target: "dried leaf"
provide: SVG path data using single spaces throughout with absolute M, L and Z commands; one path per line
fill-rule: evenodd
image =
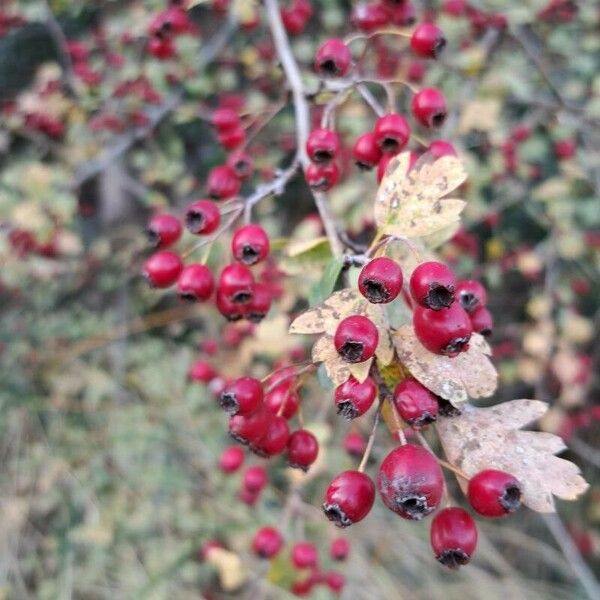
M 445 156 L 432 162 L 425 160 L 408 172 L 409 152 L 400 155 L 391 161 L 377 194 L 375 202 L 375 222 L 386 233 L 399 236 L 418 237 L 429 235 L 457 221 L 465 205 L 464 201 L 452 198 L 447 200 L 443 198 L 466 180 L 466 173 L 460 160 L 452 156 Z
M 562 439 L 555 435 L 544 432 L 520 431 L 519 429 L 540 418 L 547 410 L 547 404 L 540 401 L 519 399 L 488 408 L 478 408 L 468 404 L 461 407 L 461 415 L 453 417 L 440 417 L 435 425 L 448 460 L 470 477 L 483 469 L 494 468 L 511 473 L 521 482 L 523 489 L 522 503 L 539 512 L 555 512 L 554 496 L 567 500 L 574 500 L 586 490 L 588 485 L 581 476 L 577 465 L 553 455 L 565 449 Z M 464 489 L 466 482 L 459 478 L 459 482 Z
M 229 592 L 236 590 L 246 581 L 246 575 L 241 560 L 238 555 L 234 553 L 221 548 L 213 548 L 207 553 L 206 561 L 217 569 L 220 584 L 224 591 Z
M 369 374 L 369 373 L 373 359 L 371 358 L 366 361 L 359 363 L 350 364 L 349 367 L 350 373 L 361 383 L 365 381 Z
M 488 357 L 492 351 L 482 335 L 476 334 L 472 335 L 468 350 L 453 358 L 435 354 L 426 349 L 419 341 L 411 325 L 404 325 L 392 336 L 399 359 L 410 371 L 413 376 L 434 393 L 456 405 L 465 402 L 468 398 L 489 397 L 495 392 L 497 384 L 497 372 Z

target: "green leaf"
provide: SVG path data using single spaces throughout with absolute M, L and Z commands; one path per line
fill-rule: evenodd
M 339 258 L 333 257 L 328 262 L 319 281 L 310 288 L 308 300 L 311 306 L 321 303 L 329 297 L 333 291 L 343 265 L 343 261 Z

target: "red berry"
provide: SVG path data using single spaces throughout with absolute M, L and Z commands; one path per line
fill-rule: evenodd
M 488 517 L 501 517 L 516 511 L 521 505 L 522 490 L 519 481 L 511 474 L 499 470 L 489 469 L 478 473 L 469 480 L 467 496 L 470 503 L 474 510 L 481 515 Z
M 290 436 L 289 427 L 286 420 L 283 416 L 278 416 L 274 415 L 269 422 L 268 428 L 264 436 L 256 443 L 252 445 L 252 450 L 260 456 L 269 457 L 277 455 L 284 451 Z
M 268 475 L 266 469 L 259 465 L 258 465 L 247 468 L 243 476 L 243 486 L 250 492 L 258 493 L 268 484 Z
M 413 24 L 416 20 L 416 12 L 413 4 L 408 0 L 387 0 L 386 4 L 388 9 L 392 24 L 402 28 Z
M 446 42 L 442 30 L 433 23 L 423 23 L 416 27 L 411 36 L 410 43 L 412 50 L 419 56 L 425 58 L 437 58 L 445 46 Z
M 317 567 L 318 561 L 318 553 L 314 544 L 307 542 L 298 542 L 293 545 L 291 552 L 291 559 L 294 566 L 299 569 L 312 568 Z
M 409 140 L 411 133 L 410 127 L 407 120 L 401 115 L 394 113 L 390 113 L 379 118 L 375 125 L 374 132 L 377 143 L 380 148 L 384 153 L 393 154 L 397 154 L 405 147 Z
M 207 178 L 207 190 L 210 197 L 216 200 L 223 200 L 231 198 L 237 195 L 240 189 L 240 182 L 236 176 L 234 171 L 227 165 L 220 165 L 211 169 Z
M 306 471 L 317 458 L 319 450 L 319 445 L 315 436 L 308 430 L 301 429 L 294 432 L 290 435 L 287 445 L 287 461 L 289 466 Z
M 194 362 L 188 371 L 188 377 L 191 381 L 204 383 L 208 383 L 216 377 L 217 373 L 213 366 L 209 363 L 203 360 L 199 360 Z
M 459 303 L 454 303 L 448 308 L 437 311 L 421 307 L 416 307 L 413 314 L 413 322 L 415 333 L 420 342 L 429 350 L 434 353 L 454 357 L 460 353 L 467 350 L 472 331 L 472 327 L 469 316 Z
M 372 132 L 368 132 L 358 137 L 355 142 L 352 150 L 352 154 L 355 162 L 358 167 L 363 170 L 370 170 L 378 164 L 381 158 L 382 153 L 377 141 L 376 135 Z
M 447 308 L 453 304 L 456 285 L 456 279 L 454 274 L 450 268 L 443 264 L 435 261 L 431 261 L 423 263 L 416 267 L 411 276 L 410 283 L 410 289 L 411 295 L 415 302 L 421 306 L 435 310 L 439 310 Z
M 150 242 L 154 247 L 163 248 L 172 245 L 180 238 L 182 231 L 182 226 L 180 220 L 175 216 L 167 214 L 159 214 L 152 217 L 147 228 L 147 234 Z
M 249 303 L 246 318 L 253 323 L 259 323 L 266 315 L 271 307 L 272 299 L 270 288 L 267 284 L 256 282 L 253 287 L 252 298 Z
M 335 477 L 328 486 L 322 507 L 327 518 L 339 527 L 347 527 L 362 520 L 370 511 L 373 505 L 375 496 L 375 487 L 371 479 L 364 473 L 357 471 L 344 471 Z
M 445 566 L 451 569 L 456 569 L 468 563 L 475 550 L 477 542 L 477 529 L 474 521 L 464 509 L 456 507 L 442 509 L 433 519 L 430 532 L 430 540 L 436 559 Z
M 249 224 L 241 227 L 236 230 L 232 238 L 231 247 L 232 253 L 235 259 L 247 265 L 254 265 L 267 257 L 270 249 L 269 237 L 265 231 L 260 225 Z
M 238 263 L 233 263 L 225 267 L 221 272 L 219 280 L 218 289 L 221 294 L 235 304 L 245 304 L 251 302 L 254 283 L 254 278 L 251 271 L 245 266 Z
M 229 421 L 229 433 L 235 440 L 243 444 L 256 444 L 266 433 L 272 417 L 272 414 L 263 407 L 253 413 L 247 416 L 236 415 L 231 417 Z
M 241 126 L 225 131 L 219 132 L 217 136 L 219 144 L 228 150 L 234 150 L 246 142 L 246 132 Z M 227 165 L 228 168 L 231 168 Z
M 207 300 L 211 296 L 214 289 L 214 281 L 212 273 L 207 266 L 200 264 L 192 264 L 184 267 L 177 281 L 177 293 L 181 299 L 194 302 Z
M 225 473 L 232 473 L 238 470 L 244 462 L 245 456 L 244 450 L 238 446 L 230 446 L 223 451 L 219 459 L 219 469 Z
M 299 407 L 300 399 L 296 391 L 290 391 L 290 384 L 282 383 L 271 390 L 265 397 L 265 405 L 271 413 L 278 414 L 280 410 L 282 410 L 281 414 L 285 419 L 289 419 L 295 415 Z M 283 409 L 281 408 L 283 404 Z
M 258 501 L 260 497 L 260 492 L 255 492 L 251 491 L 244 487 L 239 490 L 238 496 L 241 501 L 245 504 L 249 506 L 254 506 Z
M 402 271 L 399 265 L 392 259 L 385 257 L 380 257 L 372 260 L 362 268 L 358 281 L 358 286 L 361 293 L 370 303 L 388 303 L 394 300 L 398 295 L 402 289 L 403 277 Z
M 334 337 L 334 344 L 337 351 L 344 361 L 351 363 L 356 363 L 365 361 L 373 356 L 378 345 L 379 337 L 377 328 L 367 317 L 360 315 L 355 315 L 346 318 L 338 324 Z
M 576 141 L 569 139 L 563 139 L 555 142 L 554 147 L 554 152 L 556 156 L 559 160 L 571 158 L 575 155 L 576 151 Z
M 373 403 L 377 394 L 377 387 L 373 379 L 368 376 L 362 384 L 351 375 L 347 380 L 336 388 L 334 397 L 337 408 L 337 413 L 350 420 L 362 415 L 369 410 Z
M 310 188 L 315 191 L 324 192 L 332 188 L 337 182 L 339 178 L 339 169 L 336 163 L 334 161 L 324 164 L 319 164 L 313 163 L 309 164 L 305 171 L 305 178 Z
M 223 108 L 219 108 L 215 110 L 212 116 L 212 123 L 215 128 L 220 131 L 227 131 L 239 127 L 240 123 L 240 117 L 234 110 L 225 107 Z
M 330 547 L 330 556 L 332 560 L 340 561 L 344 561 L 348 557 L 350 550 L 350 545 L 347 539 L 339 537 L 331 541 Z
M 269 559 L 272 558 L 279 553 L 283 545 L 283 538 L 277 529 L 273 527 L 264 527 L 258 530 L 253 539 L 252 546 L 253 551 L 261 558 Z
M 364 438 L 360 433 L 356 432 L 349 432 L 344 439 L 344 448 L 347 453 L 351 456 L 358 457 L 362 456 L 366 448 L 366 442 Z
M 352 24 L 362 32 L 369 33 L 378 29 L 384 26 L 388 23 L 388 13 L 386 8 L 379 2 L 370 2 L 356 4 L 352 11 L 351 18 Z
M 172 39 L 156 36 L 152 36 L 149 41 L 147 47 L 149 54 L 160 60 L 167 60 L 174 57 L 176 54 L 175 46 Z
M 480 307 L 487 305 L 487 293 L 484 286 L 478 280 L 462 280 L 464 281 L 459 281 L 456 287 L 456 294 L 462 306 L 467 312 L 471 313 Z
M 409 425 L 415 429 L 419 429 L 435 421 L 438 413 L 438 404 L 437 397 L 423 385 L 413 378 L 407 378 L 398 384 L 394 390 L 393 399 L 395 405 L 401 418 Z
M 341 145 L 338 135 L 332 130 L 325 128 L 320 128 L 312 131 L 307 138 L 306 149 L 308 155 L 311 161 L 318 164 L 327 163 L 334 159 L 339 153 Z
M 436 127 L 440 127 L 445 121 L 447 114 L 446 101 L 444 96 L 437 88 L 426 88 L 415 94 L 412 101 L 411 108 L 413 115 L 417 121 L 427 128 Z
M 469 313 L 473 330 L 473 331 L 486 337 L 491 335 L 493 328 L 493 318 L 491 313 L 486 307 L 482 306 Z
M 457 156 L 457 153 L 453 145 L 449 142 L 442 140 L 436 140 L 431 142 L 429 146 L 427 151 L 436 159 L 442 158 L 444 156 Z
M 336 38 L 332 38 L 321 44 L 318 49 L 315 56 L 315 69 L 322 77 L 344 77 L 348 72 L 352 59 L 350 50 L 343 40 Z
M 227 320 L 232 322 L 240 320 L 248 315 L 250 304 L 248 303 L 243 303 L 235 302 L 228 297 L 218 289 L 216 295 L 216 301 L 215 303 L 218 310 Z
M 410 444 L 406 444 L 395 449 L 387 455 L 380 466 L 377 481 L 378 490 L 385 505 L 403 518 L 411 520 L 419 520 L 428 515 L 436 509 L 441 499 L 444 487 L 444 480 L 440 465 L 432 454 L 424 448 Z
M 239 415 L 246 416 L 256 411 L 262 405 L 263 399 L 263 390 L 260 381 L 251 377 L 241 377 L 227 385 L 223 391 L 220 398 L 220 406 L 227 412 L 232 415 L 240 414 Z
M 324 579 L 327 586 L 331 591 L 337 594 L 341 593 L 345 585 L 346 581 L 344 575 L 336 571 L 329 571 L 324 574 Z
M 243 181 L 251 177 L 254 171 L 254 161 L 250 155 L 242 151 L 236 151 L 229 155 L 226 161 L 227 166 L 232 169 L 238 179 Z
M 210 200 L 198 200 L 188 205 L 186 211 L 185 220 L 187 229 L 194 234 L 210 234 L 216 230 L 220 223 L 220 212 L 216 204 Z
M 174 284 L 177 280 L 183 268 L 183 263 L 180 257 L 175 253 L 168 251 L 159 251 L 146 260 L 143 269 L 143 275 L 151 286 L 155 288 L 167 288 Z
M 311 594 L 314 584 L 310 577 L 308 579 L 291 582 L 290 591 L 295 595 L 300 597 L 307 596 Z

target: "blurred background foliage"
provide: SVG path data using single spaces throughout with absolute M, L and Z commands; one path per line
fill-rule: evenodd
M 226 378 L 250 369 L 258 375 L 306 350 L 285 336 L 286 313 L 304 306 L 308 287 L 319 282 L 330 255 L 319 246 L 293 255 L 278 244 L 283 277 L 281 295 L 272 313 L 255 334 L 224 323 L 213 307 L 182 307 L 171 294 L 148 290 L 137 274 L 147 253 L 142 227 L 153 209 L 180 209 L 201 192 L 207 170 L 225 158 L 205 120 L 220 95 L 236 93 L 248 114 L 270 108 L 283 98 L 281 71 L 268 51 L 267 27 L 241 30 L 203 1 L 189 11 L 201 34 L 177 39 L 178 60 L 159 62 L 144 54 L 147 24 L 163 2 L 22 2 L 5 2 L 0 9 L 0 303 L 0 460 L 0 598 L 166 598 L 289 597 L 290 566 L 283 558 L 272 565 L 266 584 L 259 582 L 267 569 L 247 557 L 250 537 L 260 524 L 279 523 L 287 489 L 295 485 L 279 459 L 269 464 L 272 484 L 254 508 L 238 501 L 239 478 L 224 478 L 216 467 L 220 451 L 230 443 L 210 390 L 187 380 L 186 373 L 208 339 L 218 341 L 218 353 L 209 358 Z M 480 277 L 488 286 L 496 327 L 492 341 L 501 383 L 494 401 L 532 396 L 552 403 L 542 429 L 563 434 L 592 488 L 580 502 L 559 507 L 566 528 L 526 511 L 500 524 L 482 524 L 484 535 L 474 566 L 450 575 L 431 558 L 425 528 L 402 522 L 378 506 L 367 524 L 353 528 L 345 598 L 585 598 L 580 569 L 600 567 L 599 410 L 600 406 L 600 8 L 597 2 L 577 2 L 571 20 L 545 15 L 548 1 L 480 1 L 470 4 L 494 18 L 481 25 L 442 9 L 439 2 L 416 3 L 420 14 L 434 13 L 449 42 L 442 60 L 427 66 L 399 52 L 396 39 L 372 64 L 380 73 L 442 87 L 452 112 L 440 136 L 455 143 L 470 172 L 464 197 L 469 201 L 463 227 L 439 250 L 461 275 Z M 348 426 L 337 422 L 322 378 L 303 388 L 305 417 L 329 444 L 302 493 L 306 519 L 288 530 L 289 538 L 308 536 L 323 549 L 335 532 L 310 505 L 318 506 L 328 474 L 354 465 L 341 446 Z M 258 205 L 257 216 L 274 238 L 303 242 L 320 234 L 309 192 L 297 177 L 282 197 Z M 346 179 L 330 193 L 331 209 L 355 241 L 368 239 L 376 175 L 356 172 L 346 161 Z M 294 39 L 294 53 L 306 67 L 306 85 L 317 87 L 310 66 L 316 45 L 327 36 L 347 33 L 350 2 L 322 0 L 305 34 Z M 288 103 L 258 136 L 255 157 L 259 177 L 270 178 L 275 167 L 288 164 L 293 150 L 293 111 Z M 198 559 L 198 548 L 210 537 L 224 540 L 252 567 L 247 585 L 236 593 L 221 590 L 217 570 Z M 348 143 L 372 125 L 372 115 L 353 99 L 338 114 L 337 127 Z M 83 68 L 64 61 L 56 26 L 71 40 L 78 40 L 89 55 Z M 243 20 L 261 6 L 234 1 L 234 13 Z M 218 267 L 227 251 L 226 238 L 211 251 L 210 264 Z M 209 55 L 221 35 L 224 42 L 217 57 Z M 135 92 L 116 93 L 127 81 Z M 399 92 L 399 109 L 409 97 Z

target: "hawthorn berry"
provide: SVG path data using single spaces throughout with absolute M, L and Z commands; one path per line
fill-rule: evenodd
M 279 531 L 276 528 L 267 526 L 258 530 L 253 539 L 252 548 L 256 555 L 261 558 L 270 559 L 277 555 L 280 551 L 283 545 L 283 538 Z
M 351 456 L 358 457 L 362 456 L 366 448 L 366 442 L 363 436 L 358 432 L 349 432 L 344 438 L 344 450 Z
M 377 486 L 383 502 L 388 508 L 403 518 L 410 520 L 419 520 L 428 515 L 436 509 L 441 499 L 444 487 L 444 480 L 441 468 L 435 457 L 427 450 L 420 446 L 406 444 L 391 451 L 382 462 L 379 469 L 377 481 Z
M 370 33 L 384 26 L 388 23 L 388 12 L 381 2 L 371 1 L 373 2 L 361 2 L 355 5 L 351 14 L 351 22 L 356 28 L 365 33 Z
M 234 322 L 244 318 L 248 315 L 250 306 L 249 303 L 243 303 L 235 302 L 228 297 L 218 289 L 217 290 L 215 304 L 219 312 L 229 321 Z
M 291 549 L 291 560 L 294 566 L 299 569 L 316 568 L 318 563 L 318 553 L 315 545 L 309 542 L 296 542 Z
M 265 231 L 261 226 L 253 224 L 249 224 L 241 227 L 236 230 L 233 236 L 231 244 L 231 250 L 233 255 L 236 260 L 246 265 L 253 265 L 265 259 L 269 253 L 270 247 L 269 237 Z
M 258 493 L 268 484 L 268 475 L 266 469 L 260 465 L 256 465 L 248 468 L 244 473 L 242 481 L 244 488 L 251 492 Z
M 183 263 L 180 257 L 171 251 L 164 250 L 155 253 L 146 260 L 143 269 L 143 275 L 151 286 L 155 288 L 167 288 L 174 284 L 177 280 L 183 268 Z
M 203 199 L 190 203 L 186 209 L 185 218 L 186 227 L 192 234 L 209 234 L 215 231 L 219 225 L 221 220 L 219 208 L 213 201 Z
M 328 163 L 336 157 L 339 153 L 341 145 L 339 138 L 336 132 L 330 129 L 324 128 L 319 128 L 310 132 L 306 144 L 306 149 L 308 156 L 313 163 L 322 164 Z
M 472 518 L 464 509 L 456 507 L 442 509 L 433 519 L 430 531 L 430 540 L 436 559 L 445 566 L 451 569 L 457 569 L 469 562 L 476 548 L 478 534 L 475 522 Z
M 409 286 L 412 299 L 419 305 L 434 310 L 439 310 L 450 307 L 454 300 L 456 284 L 456 279 L 454 274 L 450 268 L 440 262 L 430 261 L 421 264 L 415 268 L 411 276 Z
M 423 23 L 415 28 L 411 36 L 410 43 L 412 50 L 419 56 L 425 58 L 437 58 L 446 45 L 446 40 L 441 29 L 432 23 Z
M 244 504 L 250 506 L 254 506 L 258 501 L 260 497 L 260 492 L 254 492 L 249 490 L 245 487 L 243 487 L 239 490 L 238 497 Z
M 307 430 L 302 429 L 293 432 L 289 437 L 287 444 L 287 461 L 288 465 L 294 468 L 298 468 L 306 471 L 317 458 L 319 450 L 319 444 L 314 434 Z
M 208 195 L 215 200 L 225 200 L 233 197 L 237 195 L 240 189 L 240 182 L 236 176 L 235 172 L 228 165 L 220 165 L 212 168 L 208 174 L 206 186 Z
M 254 161 L 250 155 L 242 151 L 235 151 L 229 155 L 226 161 L 226 165 L 231 169 L 232 169 L 238 179 L 243 181 L 251 177 L 254 171 Z
M 361 383 L 351 375 L 347 380 L 336 388 L 334 396 L 337 409 L 337 413 L 350 420 L 362 415 L 369 410 L 373 403 L 377 394 L 377 386 L 372 378 L 368 377 Z
M 179 219 L 173 215 L 167 214 L 158 214 L 151 218 L 147 228 L 147 236 L 153 247 L 162 248 L 172 245 L 181 237 L 182 229 L 182 225 Z
M 230 418 L 228 427 L 231 437 L 242 444 L 249 445 L 253 445 L 259 442 L 262 437 L 266 434 L 272 417 L 271 413 L 263 407 L 261 407 L 253 413 L 247 416 L 235 415 Z
M 347 527 L 362 520 L 370 511 L 373 505 L 375 497 L 375 486 L 372 480 L 364 472 L 348 470 L 341 473 L 332 480 L 327 489 L 322 507 L 327 518 L 339 527 Z
M 241 126 L 230 130 L 222 131 L 217 134 L 218 143 L 227 150 L 234 150 L 246 142 L 246 132 Z M 226 164 L 227 168 L 231 168 L 230 166 Z
M 364 297 L 371 303 L 388 303 L 394 300 L 398 295 L 402 289 L 403 277 L 402 271 L 399 265 L 393 260 L 387 257 L 380 257 L 372 260 L 363 267 L 359 276 L 358 283 L 359 290 Z
M 454 357 L 461 352 L 468 350 L 468 345 L 472 332 L 472 327 L 469 316 L 459 303 L 453 303 L 450 307 L 438 311 L 418 306 L 413 313 L 413 324 L 415 333 L 420 342 L 429 350 L 434 353 Z
M 478 473 L 469 480 L 467 494 L 469 502 L 475 511 L 484 517 L 501 517 L 518 510 L 521 504 L 522 489 L 519 481 L 511 474 L 496 469 L 488 469 Z
M 410 127 L 407 120 L 401 115 L 396 113 L 390 113 L 377 119 L 374 130 L 376 141 L 383 153 L 390 154 L 397 154 L 405 147 L 409 140 L 411 133 Z
M 245 266 L 238 263 L 233 263 L 223 268 L 220 275 L 218 285 L 218 292 L 235 304 L 245 304 L 251 302 L 254 284 L 254 278 L 251 271 Z
M 225 411 L 231 415 L 237 415 L 246 416 L 256 411 L 262 405 L 263 399 L 263 390 L 260 381 L 251 377 L 241 377 L 227 385 L 221 394 L 220 401 L 220 405 Z
M 377 328 L 370 319 L 361 315 L 355 315 L 343 319 L 338 325 L 334 337 L 334 344 L 338 353 L 344 361 L 351 363 L 356 363 L 365 361 L 373 356 L 377 347 L 379 339 L 379 334 Z
M 487 293 L 484 286 L 478 280 L 462 280 L 464 281 L 459 281 L 456 287 L 456 293 L 461 305 L 467 312 L 471 313 L 479 307 L 486 306 L 487 302 Z
M 413 115 L 418 122 L 427 128 L 440 127 L 445 121 L 447 114 L 446 100 L 442 92 L 435 88 L 425 88 L 415 94 L 412 100 L 411 107 Z
M 167 37 L 152 36 L 149 40 L 147 45 L 148 53 L 159 60 L 167 60 L 176 56 L 176 49 L 172 39 Z
M 336 38 L 331 38 L 322 43 L 317 50 L 315 57 L 315 69 L 322 77 L 344 77 L 348 72 L 352 58 L 350 50 L 343 40 Z
M 337 182 L 339 178 L 339 169 L 336 163 L 332 161 L 325 164 L 310 163 L 305 171 L 305 178 L 310 188 L 315 191 L 325 192 L 332 188 Z
M 288 420 L 296 414 L 300 403 L 300 398 L 297 392 L 290 389 L 291 386 L 287 383 L 281 383 L 268 392 L 265 397 L 265 405 L 270 412 L 277 414 L 281 412 L 281 416 Z
M 221 453 L 219 460 L 219 469 L 225 473 L 232 473 L 238 470 L 244 462 L 245 456 L 244 450 L 238 446 L 230 446 Z
M 436 140 L 431 142 L 427 150 L 436 160 L 445 156 L 457 156 L 457 153 L 454 147 L 451 143 L 444 140 Z
M 355 142 L 352 151 L 353 158 L 357 166 L 363 170 L 370 170 L 378 164 L 382 156 L 382 152 L 377 142 L 376 135 L 372 132 L 367 132 L 358 137 Z
M 237 128 L 240 124 L 240 117 L 232 108 L 223 107 L 217 109 L 213 112 L 211 121 L 214 127 L 220 132 L 227 131 Z
M 275 415 L 270 419 L 266 433 L 255 443 L 251 447 L 252 451 L 260 456 L 269 457 L 277 455 L 284 451 L 287 446 L 290 434 L 289 427 L 286 419 L 282 416 Z
M 257 281 L 253 286 L 252 297 L 247 307 L 247 314 L 245 315 L 248 320 L 253 323 L 259 323 L 266 315 L 271 307 L 272 299 L 272 294 L 268 285 Z
M 194 302 L 207 300 L 212 295 L 214 288 L 214 281 L 212 273 L 207 266 L 200 264 L 191 264 L 184 267 L 177 280 L 177 292 L 180 298 L 184 300 Z
M 438 404 L 437 397 L 429 390 L 414 378 L 409 377 L 400 382 L 396 387 L 393 394 L 393 401 L 400 416 L 407 424 L 416 429 L 419 429 L 433 422 L 437 419 L 438 411 Z
M 291 593 L 295 595 L 300 597 L 307 596 L 312 592 L 314 584 L 310 576 L 309 578 L 292 582 L 290 589 Z
M 332 560 L 339 561 L 344 561 L 348 557 L 350 550 L 350 544 L 346 538 L 339 537 L 332 540 L 330 546 L 329 553 Z
M 493 318 L 491 312 L 484 306 L 474 309 L 469 315 L 474 333 L 478 333 L 486 337 L 491 335 L 493 330 Z
M 188 377 L 191 381 L 204 383 L 208 383 L 216 377 L 217 373 L 213 366 L 209 363 L 203 360 L 199 360 L 194 362 L 188 371 Z

